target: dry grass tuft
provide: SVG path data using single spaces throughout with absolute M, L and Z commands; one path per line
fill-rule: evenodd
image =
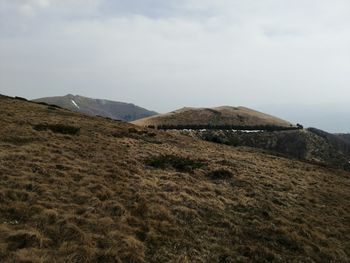
M 28 248 L 42 248 L 47 246 L 50 242 L 50 240 L 44 238 L 38 231 L 34 230 L 19 230 L 14 232 L 13 232 L 5 239 L 8 243 L 8 249 L 12 251 L 19 249 Z

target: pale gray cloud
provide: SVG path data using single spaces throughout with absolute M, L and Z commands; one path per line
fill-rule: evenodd
M 350 95 L 348 84 L 350 80 L 350 2 L 341 0 L 328 1 L 324 0 L 295 1 L 279 0 L 216 0 L 185 0 L 171 1 L 151 0 L 117 1 L 105 0 L 0 0 L 0 93 L 23 96 L 31 98 L 70 93 L 128 101 L 160 111 L 167 111 L 183 106 L 244 105 L 254 107 L 261 105 L 300 104 L 320 105 L 328 103 L 346 104 Z

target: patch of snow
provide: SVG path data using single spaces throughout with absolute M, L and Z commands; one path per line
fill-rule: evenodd
M 80 108 L 74 100 L 71 100 L 71 101 L 76 108 L 80 109 Z
M 258 133 L 263 131 L 260 130 L 245 130 L 242 132 L 251 133 Z
M 259 133 L 264 131 L 262 130 L 234 130 L 233 128 L 232 132 L 236 132 L 249 133 Z

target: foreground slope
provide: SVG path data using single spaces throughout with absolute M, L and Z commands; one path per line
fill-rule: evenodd
M 139 128 L 130 124 L 84 115 L 53 107 L 0 97 L 0 262 L 350 262 L 350 176 L 347 172 L 327 169 L 300 162 L 265 154 L 250 148 L 238 148 L 201 141 L 185 136 Z
M 68 94 L 69 95 L 63 96 L 41 98 L 33 101 L 42 102 L 59 106 L 66 109 L 91 115 L 95 116 L 99 115 L 100 116 L 127 121 L 131 121 L 151 116 L 156 114 L 156 112 L 145 109 L 130 103 L 119 102 L 107 100 L 98 99 L 94 99 L 81 96 Z
M 165 114 L 161 114 L 137 120 L 132 123 L 137 125 L 147 127 L 172 127 L 170 128 L 196 127 L 194 126 L 213 128 L 217 127 L 234 126 L 248 127 L 269 126 L 285 127 L 286 128 L 294 127 L 291 123 L 273 116 L 263 113 L 244 107 L 237 107 L 221 106 L 223 107 L 209 108 L 195 108 L 187 107 Z

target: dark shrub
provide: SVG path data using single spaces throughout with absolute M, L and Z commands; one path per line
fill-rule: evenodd
M 10 250 L 14 250 L 26 248 L 30 248 L 34 247 L 38 248 L 40 247 L 42 242 L 41 238 L 37 232 L 31 231 L 22 230 L 18 230 L 11 234 L 7 239 L 9 243 L 8 247 Z
M 28 100 L 22 97 L 20 97 L 16 96 L 15 99 L 17 100 L 28 101 Z
M 213 171 L 212 171 L 208 173 L 208 177 L 214 180 L 220 180 L 232 178 L 232 176 L 233 176 L 231 171 L 224 169 L 218 169 Z
M 44 131 L 48 129 L 48 125 L 46 124 L 36 124 L 38 125 L 34 125 L 33 128 L 34 130 L 39 131 Z
M 56 110 L 58 108 L 56 107 L 50 106 L 46 107 L 50 110 Z
M 206 141 L 207 141 L 220 144 L 224 144 L 233 146 L 237 146 L 238 144 L 239 143 L 231 142 L 225 136 L 221 136 L 209 130 L 205 132 L 200 134 L 201 138 L 202 139 Z
M 298 243 L 294 240 L 290 238 L 287 236 L 280 234 L 282 235 L 277 236 L 276 239 L 277 244 L 278 244 L 283 247 L 289 250 L 293 251 L 297 251 L 301 249 L 301 248 Z
M 203 161 L 197 160 L 193 160 L 187 157 L 182 157 L 174 155 L 160 155 L 158 156 L 153 156 L 146 160 L 146 164 L 153 167 L 157 168 L 166 169 L 174 169 L 181 172 L 189 172 L 204 165 Z
M 33 102 L 36 104 L 47 106 L 49 106 L 49 104 L 44 102 Z
M 80 129 L 81 128 L 68 125 L 60 124 L 36 124 L 38 125 L 34 125 L 33 128 L 38 131 L 43 131 L 50 130 L 55 133 L 65 134 L 72 135 L 78 135 L 80 131 Z
M 23 145 L 31 143 L 35 141 L 35 138 L 25 137 L 9 136 L 11 137 L 6 137 L 1 139 L 1 141 L 12 144 L 17 145 Z

